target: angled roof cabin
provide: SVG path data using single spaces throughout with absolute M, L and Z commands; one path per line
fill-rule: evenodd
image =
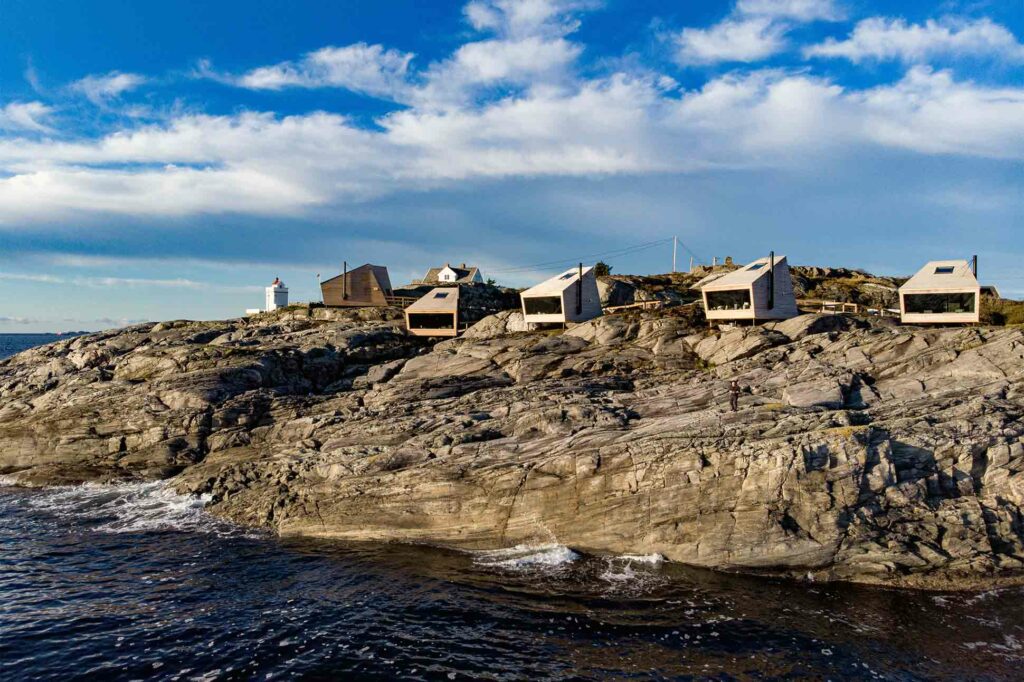
M 582 322 L 601 315 L 602 311 L 596 277 L 593 268 L 580 266 L 566 271 L 520 293 L 525 321 L 530 324 L 563 324 L 569 322 Z
M 930 261 L 899 289 L 901 322 L 911 324 L 965 324 L 978 323 L 980 319 L 980 306 L 981 288 L 976 277 L 976 261 L 958 260 Z
M 794 291 L 786 257 L 773 255 L 752 262 L 739 269 L 707 282 L 700 287 L 706 316 L 709 321 L 728 321 L 749 320 L 753 322 L 764 320 L 783 320 L 798 316 L 798 312 Z
M 342 274 L 322 282 L 321 287 L 323 301 L 326 306 L 341 307 L 386 307 L 393 292 L 387 269 L 383 266 L 366 264 L 352 270 L 344 268 Z
M 407 331 L 415 336 L 436 337 L 455 337 L 459 334 L 460 316 L 459 312 L 460 290 L 457 286 L 448 288 L 435 288 L 405 309 L 405 316 Z

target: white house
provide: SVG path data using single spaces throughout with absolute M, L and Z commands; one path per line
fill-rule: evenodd
M 472 266 L 467 266 L 464 262 L 459 266 L 453 266 L 448 262 L 442 268 L 431 268 L 420 283 L 427 284 L 483 283 L 484 280 L 478 267 Z
M 288 289 L 279 278 L 275 278 L 274 282 L 265 289 L 265 308 L 266 312 L 270 312 L 282 307 L 288 306 Z
M 581 267 L 572 268 L 520 293 L 524 317 L 527 324 L 563 324 L 569 322 L 582 322 L 601 315 L 602 311 L 596 277 L 592 267 Z
M 899 290 L 901 321 L 905 323 L 962 324 L 978 323 L 980 319 L 980 308 L 981 288 L 976 277 L 976 265 L 966 260 L 944 260 L 929 262 L 904 284 Z
M 460 290 L 457 286 L 446 288 L 435 288 L 405 309 L 406 327 L 410 334 L 418 336 L 439 337 L 454 337 L 458 335 L 460 318 L 459 313 Z
M 709 321 L 728 321 L 749 320 L 753 322 L 765 320 L 785 320 L 799 315 L 786 256 L 771 256 L 753 262 L 701 285 L 702 298 L 706 316 Z

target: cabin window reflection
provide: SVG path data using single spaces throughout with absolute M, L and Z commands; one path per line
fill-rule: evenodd
M 749 309 L 751 305 L 750 294 L 749 289 L 737 289 L 735 290 L 711 291 L 706 292 L 708 310 L 740 310 Z
M 410 329 L 453 329 L 455 325 L 454 315 L 439 313 L 409 313 L 408 318 L 408 325 Z
M 975 294 L 971 292 L 956 292 L 954 293 L 919 294 L 904 294 L 904 304 L 906 313 L 921 314 L 975 313 Z
M 524 299 L 525 314 L 532 315 L 562 314 L 562 301 L 560 296 L 552 296 L 550 297 L 529 297 Z

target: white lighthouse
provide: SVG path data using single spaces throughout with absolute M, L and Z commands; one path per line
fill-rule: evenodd
M 275 278 L 274 282 L 270 286 L 266 287 L 265 293 L 266 297 L 266 304 L 265 308 L 266 312 L 270 312 L 282 307 L 288 306 L 288 289 L 279 278 Z

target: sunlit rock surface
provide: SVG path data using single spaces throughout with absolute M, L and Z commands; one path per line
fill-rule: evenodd
M 330 311 L 298 308 L 246 320 L 149 324 L 62 341 L 0 362 L 0 474 L 28 485 L 171 477 L 178 491 L 212 494 L 211 511 L 229 519 L 289 534 L 492 548 L 544 540 L 588 551 L 663 555 L 670 560 L 722 569 L 944 589 L 970 588 L 1019 580 L 1024 573 L 1024 332 L 1010 328 L 917 329 L 863 319 L 808 315 L 779 324 L 711 333 L 670 310 L 600 318 L 564 332 L 527 332 L 515 311 L 484 319 L 463 338 L 434 344 L 404 334 L 399 311 Z M 744 388 L 738 413 L 728 411 L 728 382 L 736 377 Z

